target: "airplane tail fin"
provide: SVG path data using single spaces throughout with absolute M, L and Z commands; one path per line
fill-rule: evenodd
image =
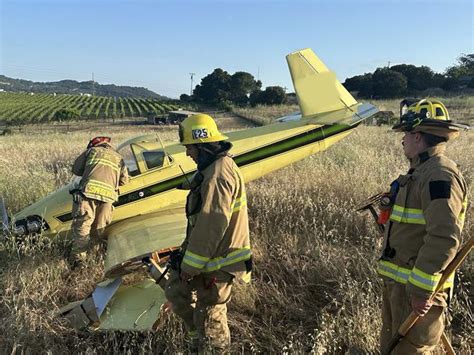
M 342 110 L 347 110 L 358 103 L 354 98 L 342 85 L 336 78 L 335 73 L 329 70 L 325 65 L 315 54 L 312 50 L 308 48 L 290 54 L 286 56 L 293 83 L 300 107 L 302 118 L 310 118 L 318 116 L 322 114 Z M 358 108 L 354 107 L 356 113 Z

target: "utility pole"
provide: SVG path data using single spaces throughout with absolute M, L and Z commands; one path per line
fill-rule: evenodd
M 95 83 L 94 78 L 94 74 L 92 71 L 92 95 L 94 98 L 95 94 Z
M 194 95 L 193 94 L 193 80 L 195 73 L 189 73 L 191 82 L 190 92 L 190 96 Z

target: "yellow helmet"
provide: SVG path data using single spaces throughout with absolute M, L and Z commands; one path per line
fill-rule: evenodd
M 410 112 L 417 114 L 422 118 L 426 119 L 449 120 L 449 114 L 444 104 L 438 100 L 430 99 L 423 99 L 419 101 L 410 105 L 407 109 L 407 113 Z
M 467 129 L 469 126 L 452 122 L 449 117 L 449 114 L 445 106 L 439 100 L 429 99 L 416 100 L 412 99 L 405 99 L 400 104 L 400 122 L 391 128 L 396 131 L 415 132 L 423 132 L 447 138 L 453 138 L 458 135 L 460 130 Z
M 180 144 L 185 145 L 207 143 L 223 141 L 228 139 L 228 137 L 220 133 L 214 120 L 212 117 L 206 114 L 196 114 L 186 118 L 179 126 L 179 132 Z

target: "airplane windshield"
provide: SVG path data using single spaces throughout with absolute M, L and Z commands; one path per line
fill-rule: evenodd
M 135 176 L 139 174 L 138 166 L 135 157 L 131 148 L 131 145 L 125 145 L 118 151 L 121 155 L 128 170 L 129 175 L 131 176 Z
M 143 153 L 144 158 L 148 169 L 158 168 L 163 166 L 164 164 L 165 155 L 163 151 L 149 151 Z

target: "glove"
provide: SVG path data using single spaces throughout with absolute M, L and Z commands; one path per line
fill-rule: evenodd
M 179 272 L 181 271 L 181 263 L 183 258 L 183 254 L 181 250 L 179 249 L 175 249 L 177 250 L 173 250 L 170 254 L 169 260 L 168 262 L 171 268 L 172 269 Z
M 75 203 L 80 203 L 82 200 L 82 191 L 79 189 L 73 189 L 68 192 L 72 195 L 73 201 Z

